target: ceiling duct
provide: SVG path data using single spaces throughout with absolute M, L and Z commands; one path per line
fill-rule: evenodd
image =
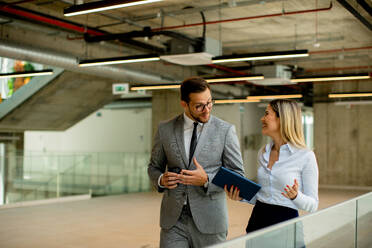
M 188 66 L 212 64 L 212 58 L 216 56 L 220 56 L 222 53 L 222 47 L 220 42 L 212 38 L 206 37 L 203 44 L 200 46 L 194 46 L 188 42 L 183 41 L 179 39 L 171 39 L 168 44 L 169 50 L 168 54 L 160 56 L 161 59 L 168 62 L 181 65 Z
M 259 85 L 284 85 L 297 84 L 292 82 L 291 81 L 292 71 L 290 67 L 289 66 L 281 65 L 267 65 L 263 66 L 257 66 L 253 67 L 252 73 L 257 74 L 263 74 L 265 79 L 261 80 L 251 80 L 252 83 Z
M 126 68 L 120 68 L 112 66 L 88 67 L 85 68 L 79 67 L 76 57 L 49 50 L 44 48 L 38 48 L 17 44 L 2 40 L 0 43 L 0 56 L 43 64 L 63 68 L 68 70 L 86 74 L 94 75 L 123 81 L 123 80 L 136 82 L 139 81 L 143 83 L 173 83 L 174 81 L 168 78 L 158 75 L 134 70 Z

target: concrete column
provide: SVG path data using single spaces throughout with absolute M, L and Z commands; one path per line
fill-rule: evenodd
M 183 113 L 183 109 L 180 104 L 180 95 L 179 90 L 162 90 L 160 91 L 153 91 L 152 100 L 152 136 L 154 137 L 158 128 L 158 125 L 161 121 L 168 120 L 182 113 Z
M 244 164 L 246 177 L 250 179 L 255 179 L 257 176 L 257 158 L 258 150 L 263 146 L 265 139 L 262 137 L 260 119 L 265 108 L 259 108 L 256 103 L 250 103 L 248 104 L 233 104 L 215 105 L 213 109 L 212 114 L 234 125 L 236 129 L 239 140 Z
M 319 167 L 319 180 L 321 185 L 329 185 L 353 187 L 372 187 L 372 134 L 371 130 L 372 124 L 372 105 L 365 102 L 363 105 L 351 104 L 343 104 L 347 101 L 359 101 L 359 99 L 342 99 L 343 105 L 338 105 L 334 103 L 314 103 L 314 145 Z M 314 91 L 316 95 L 341 92 L 359 92 L 372 91 L 372 80 L 354 81 L 323 84 L 315 84 Z

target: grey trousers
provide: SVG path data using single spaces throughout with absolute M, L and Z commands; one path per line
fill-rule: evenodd
M 191 216 L 184 213 L 182 213 L 176 224 L 170 229 L 161 229 L 160 240 L 160 248 L 195 248 L 204 247 L 219 243 L 225 241 L 228 233 L 204 234 L 199 231 L 196 226 Z

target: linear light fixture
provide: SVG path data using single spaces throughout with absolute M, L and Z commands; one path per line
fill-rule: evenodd
M 48 69 L 44 70 L 38 70 L 22 72 L 6 73 L 2 73 L 0 74 L 0 78 L 12 78 L 25 77 L 38 76 L 51 75 L 53 74 L 53 70 L 51 69 Z
M 333 105 L 342 106 L 359 105 L 372 105 L 372 101 L 337 101 L 333 103 L 335 104 Z
M 344 98 L 361 97 L 372 97 L 372 92 L 370 93 L 332 93 L 327 96 L 330 98 Z
M 304 96 L 301 94 L 291 94 L 289 95 L 272 95 L 256 96 L 248 96 L 247 99 L 250 100 L 254 100 L 271 99 L 290 99 L 297 98 L 301 98 Z
M 139 86 L 131 87 L 130 89 L 131 91 L 146 90 L 153 90 L 170 89 L 176 89 L 180 88 L 180 84 L 174 84 L 172 85 L 162 85 L 146 86 Z
M 120 8 L 128 7 L 136 5 L 140 5 L 145 4 L 162 1 L 163 0 L 106 0 L 104 1 L 96 1 L 78 5 L 74 5 L 64 10 L 64 16 L 72 16 L 97 12 Z
M 253 75 L 251 76 L 232 77 L 216 78 L 204 79 L 209 83 L 214 83 L 223 82 L 230 81 L 228 82 L 235 81 L 260 80 L 264 79 L 264 76 L 262 75 Z
M 290 81 L 294 83 L 305 82 L 311 82 L 330 81 L 349 80 L 357 80 L 368 79 L 372 77 L 367 73 L 365 74 L 361 74 L 357 75 L 353 74 L 346 75 L 328 76 L 317 77 L 305 78 L 301 78 L 291 79 Z
M 236 81 L 255 80 L 263 79 L 265 78 L 261 75 L 255 75 L 255 76 L 235 77 L 216 78 L 204 79 L 209 83 L 214 83 L 227 82 Z M 169 85 L 157 85 L 149 86 L 151 85 L 145 86 L 137 86 L 131 87 L 131 89 L 132 91 L 137 90 L 154 90 L 171 89 L 175 89 L 179 88 L 181 84 L 171 84 Z
M 79 66 L 82 67 L 97 66 L 115 64 L 134 63 L 141 62 L 158 61 L 160 60 L 159 56 L 154 54 L 149 54 L 151 55 L 142 55 L 128 56 L 109 58 L 96 59 L 88 60 L 83 60 L 79 62 Z
M 215 104 L 222 104 L 239 103 L 249 103 L 260 102 L 260 100 L 256 99 L 255 100 L 243 99 L 227 99 L 225 100 L 214 100 Z
M 212 58 L 212 63 L 225 63 L 232 62 L 247 61 L 266 60 L 283 59 L 288 58 L 305 57 L 309 56 L 308 50 L 294 50 L 290 51 L 271 52 L 259 53 L 243 54 L 235 55 L 231 55 L 219 56 Z

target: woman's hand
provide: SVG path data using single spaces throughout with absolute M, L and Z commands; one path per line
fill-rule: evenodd
M 231 187 L 229 192 L 226 184 L 224 187 L 224 189 L 229 198 L 236 201 L 240 201 L 244 198 L 239 197 L 240 190 L 236 187 L 234 188 L 233 184 Z
M 284 189 L 285 191 L 285 193 L 282 192 L 282 195 L 291 200 L 293 200 L 297 197 L 298 191 L 298 183 L 296 179 L 294 179 L 294 185 L 291 187 L 287 185 L 286 186 Z

